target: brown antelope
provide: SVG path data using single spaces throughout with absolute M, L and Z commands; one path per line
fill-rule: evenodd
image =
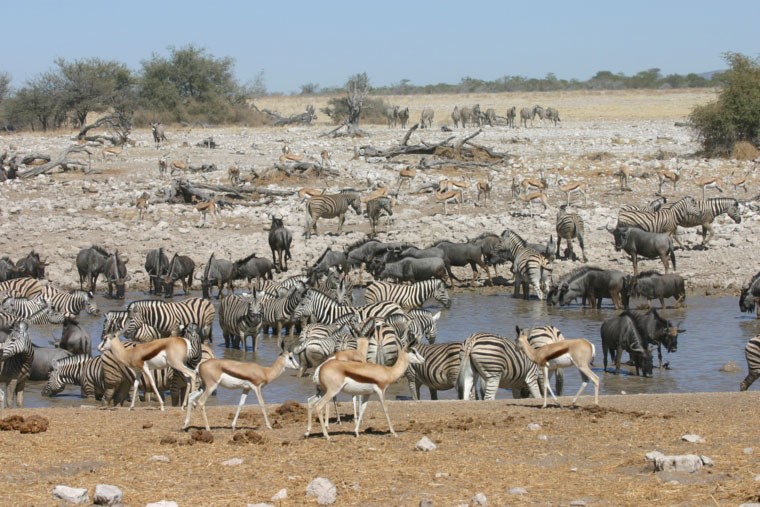
M 453 203 L 457 205 L 462 202 L 462 190 L 448 190 L 450 191 L 442 192 L 438 191 L 434 193 L 436 203 L 443 203 L 444 210 L 444 214 L 447 215 L 447 203 Z
M 543 389 L 543 407 L 547 407 L 547 388 L 554 400 L 558 402 L 549 382 L 549 371 L 574 366 L 578 369 L 582 377 L 582 384 L 572 401 L 571 405 L 574 405 L 588 383 L 589 378 L 594 383 L 595 389 L 595 404 L 598 405 L 599 385 L 599 378 L 591 369 L 595 353 L 594 345 L 584 338 L 563 340 L 546 344 L 536 349 L 529 343 L 528 336 L 529 332 L 516 327 L 517 333 L 516 345 L 533 362 L 543 369 L 544 380 Z
M 225 359 L 210 359 L 200 364 L 198 371 L 204 387 L 190 394 L 189 398 L 188 407 L 183 429 L 188 429 L 191 417 L 192 409 L 196 404 L 200 406 L 204 419 L 206 430 L 211 431 L 205 407 L 206 402 L 219 386 L 229 389 L 241 389 L 242 391 L 236 412 L 232 422 L 231 428 L 234 433 L 240 412 L 245 403 L 248 394 L 252 389 L 255 393 L 267 428 L 272 429 L 267 415 L 265 403 L 261 392 L 261 388 L 277 379 L 287 368 L 298 369 L 298 362 L 291 352 L 282 351 L 273 364 L 268 368 L 255 363 Z
M 388 195 L 388 188 L 384 186 L 380 186 L 380 187 L 376 189 L 366 196 L 360 199 L 362 203 L 366 203 L 372 200 L 380 197 L 384 197 Z
M 298 191 L 298 195 L 301 203 L 310 198 L 314 196 L 322 195 L 325 193 L 325 189 L 318 189 L 303 187 Z
M 742 188 L 746 194 L 748 191 L 747 186 L 747 182 L 749 174 L 750 174 L 751 170 L 743 176 L 737 178 L 733 178 L 733 173 L 731 174 L 732 178 L 731 182 L 733 187 L 733 195 L 736 195 L 737 188 Z
M 630 168 L 626 165 L 622 165 L 613 175 L 618 177 L 619 181 L 619 187 L 621 191 L 630 191 L 630 186 L 629 188 L 628 182 L 630 175 Z
M 166 174 L 168 165 L 167 160 L 165 155 L 160 158 L 159 157 L 158 164 L 159 176 L 162 177 Z
M 137 395 L 138 386 L 143 374 L 148 378 L 151 387 L 159 402 L 161 411 L 165 411 L 162 397 L 158 391 L 151 370 L 162 369 L 172 367 L 191 380 L 187 383 L 189 392 L 195 384 L 196 372 L 186 366 L 187 357 L 191 347 L 189 340 L 175 336 L 137 344 L 133 347 L 127 349 L 119 339 L 118 334 L 106 334 L 98 347 L 101 353 L 111 350 L 116 360 L 123 364 L 133 372 L 135 377 L 133 388 L 131 404 L 129 410 L 133 410 Z
M 706 199 L 705 198 L 705 189 L 710 188 L 717 189 L 721 194 L 723 191 L 721 185 L 723 184 L 721 179 L 717 177 L 704 177 L 699 179 L 694 182 L 702 189 L 702 200 Z
M 135 205 L 138 211 L 139 220 L 142 220 L 144 212 L 147 210 L 149 203 L 149 195 L 147 192 L 143 192 L 141 196 L 136 199 Z
M 439 182 L 438 187 L 438 192 L 446 192 L 454 190 L 459 190 L 462 194 L 462 202 L 464 202 L 464 191 L 468 188 L 469 184 L 464 181 L 459 181 L 448 179 L 444 179 Z
M 493 188 L 494 174 L 492 173 L 487 176 L 486 180 L 482 180 L 477 182 L 477 202 L 479 202 L 482 194 L 487 204 L 492 188 Z
M 526 178 L 521 181 L 520 185 L 523 193 L 527 193 L 535 191 L 544 192 L 548 189 L 548 182 L 545 177 L 543 170 L 539 170 L 539 178 Z
M 411 186 L 411 181 L 416 177 L 417 173 L 416 169 L 410 167 L 402 169 L 399 172 L 397 187 L 397 189 L 400 189 L 400 186 L 405 182 Z
M 321 169 L 331 168 L 333 167 L 333 163 L 329 152 L 325 149 L 323 150 L 322 150 L 320 154 L 321 158 L 320 161 L 320 165 Z
M 234 186 L 238 185 L 240 182 L 240 170 L 239 166 L 236 162 L 235 164 L 228 167 L 228 179 L 230 184 Z
M 533 192 L 526 195 L 519 195 L 519 199 L 524 202 L 529 203 L 530 211 L 530 216 L 533 217 L 533 203 L 537 201 L 544 205 L 544 212 L 548 207 L 548 199 L 547 195 L 543 192 Z
M 404 374 L 409 364 L 421 364 L 425 359 L 413 348 L 407 350 L 399 346 L 398 357 L 395 364 L 391 367 L 364 362 L 329 360 L 323 363 L 315 373 L 314 377 L 323 395 L 310 397 L 307 402 L 307 417 L 308 421 L 305 436 L 310 436 L 313 410 L 317 413 L 324 437 L 329 440 L 325 418 L 325 409 L 328 403 L 340 392 L 360 397 L 360 405 L 359 414 L 355 424 L 354 433 L 358 438 L 360 425 L 371 394 L 377 394 L 391 434 L 396 437 L 388 412 L 385 396 L 386 388 L 393 383 Z
M 113 146 L 104 148 L 101 152 L 102 159 L 113 156 L 114 158 L 123 152 L 124 148 L 123 146 Z
M 571 194 L 576 193 L 582 194 L 584 199 L 584 207 L 587 207 L 587 201 L 588 183 L 584 182 L 571 182 L 564 185 L 559 186 L 560 191 L 566 194 L 566 203 L 568 207 L 570 204 L 570 198 Z
M 293 162 L 298 162 L 304 159 L 304 154 L 297 154 L 291 153 L 287 152 L 289 153 L 284 153 L 280 155 L 279 159 L 280 163 L 284 163 L 292 161 Z
M 190 159 L 190 155 L 188 154 L 185 159 L 185 161 L 177 160 L 172 160 L 169 164 L 170 171 L 170 175 L 173 175 L 175 171 L 186 171 L 189 169 Z
M 195 207 L 202 215 L 203 222 L 200 227 L 204 227 L 205 225 L 207 215 L 210 214 L 216 222 L 217 210 L 218 205 L 215 197 L 209 199 L 198 202 Z
M 673 191 L 676 191 L 677 184 L 680 179 L 680 167 L 676 167 L 673 171 L 662 170 L 658 172 L 659 187 L 658 194 L 662 194 L 662 187 L 664 183 L 668 182 L 672 182 L 673 186 Z

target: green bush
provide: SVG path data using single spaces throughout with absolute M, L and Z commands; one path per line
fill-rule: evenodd
M 690 121 L 698 136 L 706 156 L 728 156 L 737 142 L 746 141 L 757 147 L 760 140 L 760 67 L 758 61 L 737 53 L 727 53 L 725 57 L 731 68 L 721 75 L 722 89 L 716 101 L 702 106 L 697 106 L 690 115 Z

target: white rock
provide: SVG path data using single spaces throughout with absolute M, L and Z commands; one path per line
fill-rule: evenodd
M 581 507 L 587 505 L 587 504 L 585 501 L 581 500 L 575 500 L 570 503 L 570 505 L 573 507 Z
M 122 504 L 123 493 L 118 487 L 106 484 L 98 484 L 96 486 L 93 501 L 94 505 L 105 505 L 107 506 Z
M 52 492 L 53 498 L 65 501 L 69 503 L 79 504 L 89 503 L 89 499 L 88 490 L 84 488 L 74 488 L 63 485 L 58 485 L 53 488 Z
M 522 495 L 527 494 L 527 490 L 525 488 L 519 487 L 513 487 L 515 488 L 510 488 L 508 491 L 509 494 L 516 495 Z
M 485 494 L 481 492 L 480 492 L 473 496 L 471 500 L 471 505 L 475 507 L 484 507 L 488 505 L 487 499 Z
M 314 479 L 313 479 L 307 487 L 306 492 L 306 496 L 313 496 L 317 497 L 317 503 L 320 505 L 330 505 L 336 502 L 337 496 L 337 491 L 335 485 L 328 479 L 319 477 Z
M 235 466 L 243 464 L 243 460 L 239 458 L 232 458 L 221 463 L 222 465 L 227 466 Z
M 148 460 L 150 461 L 154 461 L 164 463 L 168 463 L 171 461 L 169 457 L 162 455 L 154 455 Z
M 177 503 L 173 501 L 163 500 L 156 502 L 149 503 L 144 507 L 179 507 Z
M 423 436 L 416 444 L 416 449 L 422 451 L 432 451 L 437 449 L 436 444 L 430 440 L 427 436 Z
M 533 431 L 537 431 L 541 429 L 541 425 L 538 423 L 530 423 L 527 425 L 527 429 Z
M 681 437 L 681 440 L 692 443 L 703 443 L 704 439 L 700 436 L 695 434 L 686 434 Z
M 258 503 L 254 504 L 247 504 L 247 507 L 276 507 L 272 504 L 268 503 Z
M 279 490 L 276 494 L 272 496 L 271 501 L 276 502 L 281 501 L 287 499 L 288 496 L 287 489 L 283 488 L 284 489 Z
M 684 455 L 667 456 L 662 453 L 657 451 L 653 451 L 646 454 L 645 458 L 654 464 L 654 471 L 665 471 L 686 472 L 691 473 L 700 469 L 704 466 L 712 466 L 713 462 L 709 457 L 690 454 Z
M 743 453 L 746 455 L 752 455 L 754 451 L 755 450 L 751 447 L 748 447 L 743 449 Z

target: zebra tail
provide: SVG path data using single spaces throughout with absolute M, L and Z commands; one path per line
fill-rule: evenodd
M 466 342 L 463 345 L 460 360 L 460 367 L 457 379 L 457 389 L 458 399 L 463 400 L 468 399 L 470 393 L 465 390 L 468 377 L 471 379 L 474 377 L 472 364 L 470 358 L 471 347 L 470 343 Z

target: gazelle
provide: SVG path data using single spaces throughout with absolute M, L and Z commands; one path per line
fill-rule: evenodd
M 542 368 L 544 381 L 543 386 L 543 407 L 547 407 L 547 390 L 552 393 L 553 400 L 558 401 L 550 386 L 549 377 L 549 371 L 574 366 L 578 369 L 582 377 L 582 383 L 571 404 L 574 405 L 580 395 L 587 385 L 589 378 L 595 385 L 595 404 L 598 405 L 599 383 L 599 377 L 590 369 L 595 353 L 594 345 L 586 339 L 568 339 L 557 342 L 549 343 L 536 349 L 531 346 L 528 340 L 529 332 L 516 326 L 517 335 L 516 344 L 525 354 L 528 358 Z
M 584 199 L 584 207 L 587 207 L 587 201 L 588 183 L 584 182 L 571 182 L 564 185 L 559 186 L 560 191 L 566 194 L 566 203 L 568 207 L 570 204 L 570 198 L 571 194 L 576 193 L 582 194 Z
M 702 190 L 702 200 L 706 199 L 705 198 L 705 189 L 710 188 L 717 189 L 721 194 L 723 191 L 721 185 L 723 184 L 721 179 L 717 177 L 705 177 L 696 180 L 695 182 Z
M 443 203 L 444 209 L 444 215 L 447 215 L 447 204 L 452 202 L 457 205 L 462 202 L 462 190 L 450 190 L 443 192 L 438 191 L 434 193 L 435 197 L 435 201 L 438 203 Z
M 279 158 L 280 163 L 285 163 L 290 161 L 297 162 L 298 162 L 304 159 L 304 154 L 284 153 L 283 152 Z
M 242 389 L 241 395 L 231 428 L 234 432 L 240 412 L 245 403 L 248 394 L 252 389 L 255 393 L 267 428 L 272 429 L 267 415 L 265 403 L 261 391 L 262 387 L 272 382 L 280 376 L 286 368 L 298 369 L 298 362 L 292 353 L 283 350 L 271 366 L 265 367 L 253 362 L 247 362 L 228 359 L 209 359 L 199 366 L 198 371 L 204 387 L 190 394 L 187 413 L 183 428 L 187 430 L 191 417 L 192 409 L 196 404 L 200 405 L 206 428 L 210 432 L 210 427 L 205 407 L 206 402 L 219 386 L 229 389 Z
M 186 171 L 189 169 L 190 161 L 190 156 L 189 154 L 185 157 L 185 161 L 177 160 L 172 160 L 169 164 L 170 172 L 170 176 L 176 171 Z
M 303 187 L 298 191 L 298 195 L 301 203 L 310 198 L 314 196 L 322 195 L 325 193 L 325 189 L 318 189 Z
M 545 211 L 548 207 L 548 199 L 547 195 L 543 192 L 534 192 L 526 195 L 519 195 L 519 199 L 525 203 L 529 203 L 530 211 L 530 216 L 533 217 L 533 202 L 540 202 L 543 206 Z
M 733 173 L 731 174 L 732 178 L 731 182 L 733 187 L 733 195 L 736 195 L 737 188 L 742 188 L 746 194 L 748 192 L 747 185 L 747 180 L 749 175 L 752 170 L 749 170 L 744 176 L 733 178 Z
M 366 203 L 376 198 L 383 197 L 388 195 L 388 188 L 384 186 L 380 186 L 380 187 L 374 190 L 369 194 L 365 196 L 360 199 L 362 203 Z
M 411 187 L 411 181 L 415 178 L 417 174 L 417 170 L 411 167 L 406 168 L 402 169 L 399 172 L 397 187 L 398 190 L 400 187 L 405 181 Z
M 659 187 L 658 194 L 662 194 L 662 187 L 665 182 L 672 182 L 673 186 L 673 191 L 676 191 L 677 184 L 680 179 L 680 173 L 681 169 L 677 166 L 673 171 L 662 170 L 658 172 Z
M 240 184 L 240 169 L 238 164 L 234 162 L 234 164 L 228 167 L 228 179 L 230 184 L 234 186 Z
M 439 182 L 438 187 L 438 192 L 445 192 L 454 190 L 458 190 L 462 192 L 462 199 L 464 199 L 464 193 L 469 185 L 466 181 L 459 181 L 448 179 L 444 179 Z
M 333 168 L 333 163 L 329 152 L 325 149 L 323 149 L 320 154 L 321 159 L 320 160 L 320 165 L 321 169 L 329 168 Z
M 385 392 L 388 386 L 394 382 L 404 374 L 409 364 L 420 364 L 425 360 L 417 351 L 412 348 L 408 350 L 401 348 L 396 362 L 392 367 L 388 367 L 372 363 L 330 360 L 322 364 L 318 373 L 318 383 L 324 395 L 310 397 L 307 402 L 308 410 L 308 422 L 305 437 L 311 434 L 312 412 L 316 410 L 325 439 L 330 439 L 325 422 L 324 414 L 326 405 L 340 392 L 360 396 L 360 407 L 354 430 L 358 438 L 361 421 L 367 406 L 369 396 L 374 393 L 379 397 L 391 434 L 396 437 L 388 412 L 385 397 Z
M 138 211 L 139 220 L 142 220 L 144 212 L 146 211 L 149 204 L 149 195 L 147 192 L 143 192 L 141 196 L 136 199 L 135 205 Z
M 112 156 L 115 157 L 122 153 L 125 147 L 121 146 L 114 146 L 112 147 L 107 147 L 102 150 L 101 153 L 102 158 L 105 159 Z
M 160 157 L 158 161 L 159 176 L 162 177 L 166 174 L 168 165 L 167 160 L 165 155 L 161 157 Z
M 477 202 L 479 202 L 482 194 L 487 203 L 490 196 L 490 193 L 493 187 L 494 176 L 493 172 L 487 176 L 486 180 L 481 180 L 477 182 Z
M 162 369 L 171 367 L 177 370 L 190 379 L 188 383 L 188 393 L 195 384 L 196 372 L 186 366 L 188 354 L 191 349 L 191 345 L 188 339 L 175 336 L 138 344 L 130 348 L 126 348 L 119 339 L 118 334 L 107 334 L 103 338 L 98 348 L 101 353 L 111 350 L 115 358 L 133 372 L 135 377 L 130 407 L 132 411 L 137 397 L 137 391 L 142 373 L 149 379 L 149 383 L 159 402 L 161 411 L 165 411 L 163 400 L 156 386 L 151 370 Z
M 520 185 L 523 193 L 527 193 L 536 191 L 543 192 L 547 190 L 549 185 L 544 175 L 543 170 L 539 170 L 539 179 L 533 178 L 526 178 L 521 181 Z
M 205 225 L 207 215 L 210 214 L 216 221 L 217 211 L 218 204 L 217 206 L 216 197 L 198 202 L 195 207 L 202 215 L 202 222 L 201 227 L 204 227 Z

